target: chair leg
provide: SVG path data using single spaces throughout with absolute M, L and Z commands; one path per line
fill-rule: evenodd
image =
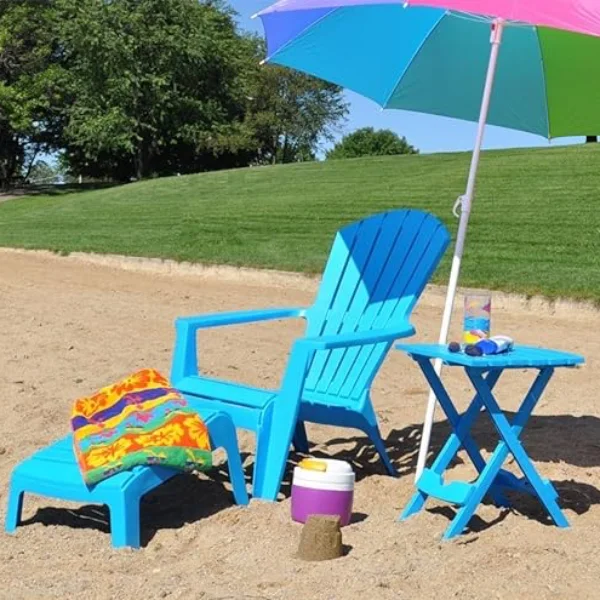
M 277 497 L 269 498 L 265 497 L 263 491 L 267 477 L 267 457 L 270 433 L 270 409 L 268 409 L 269 415 L 265 415 L 266 418 L 256 432 L 256 447 L 253 471 L 252 486 L 252 494 L 253 498 L 259 498 L 263 500 L 275 501 Z
M 136 549 L 140 547 L 140 497 L 128 499 L 126 495 L 122 495 L 109 504 L 111 536 L 112 540 L 112 544 L 114 548 L 131 547 Z
M 276 501 L 285 467 L 285 463 L 289 450 L 289 444 L 291 440 L 283 440 L 280 431 L 274 431 L 272 424 L 272 404 L 263 413 L 262 421 L 256 433 L 256 449 L 253 480 L 253 497 L 268 501 Z
M 5 531 L 8 533 L 14 533 L 18 525 L 20 524 L 23 504 L 24 491 L 17 487 L 11 486 L 9 496 L 7 512 L 5 522 Z
M 380 433 L 378 426 L 370 426 L 366 432 L 373 443 L 382 460 L 389 475 L 396 477 L 399 475 L 397 470 L 388 455 L 385 445 Z
M 224 449 L 227 455 L 227 461 L 229 476 L 232 486 L 234 498 L 237 504 L 242 505 L 247 505 L 249 500 L 246 488 L 246 483 L 237 440 L 236 430 L 231 419 L 223 414 L 215 414 L 210 421 L 210 435 L 212 444 L 214 448 L 220 447 Z
M 293 445 L 296 451 L 300 453 L 307 454 L 309 451 L 309 444 L 306 431 L 305 423 L 299 420 L 296 425 L 293 440 Z
M 396 477 L 399 475 L 388 454 L 378 426 L 377 418 L 370 399 L 367 399 L 363 414 L 366 421 L 366 426 L 361 427 L 369 437 L 373 443 L 383 462 L 386 469 L 390 475 Z

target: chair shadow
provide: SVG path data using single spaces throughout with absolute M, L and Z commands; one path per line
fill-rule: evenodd
M 365 435 L 333 438 L 324 443 L 317 446 L 309 442 L 309 450 L 307 454 L 299 453 L 292 449 L 288 459 L 288 464 L 280 492 L 286 497 L 290 495 L 293 469 L 300 461 L 308 456 L 315 458 L 327 458 L 346 461 L 352 466 L 357 482 L 374 475 L 389 475 L 379 455 L 369 438 Z M 399 477 L 409 475 L 415 471 L 416 467 L 421 431 L 421 425 L 411 425 L 401 430 L 391 430 L 385 442 L 389 457 L 397 469 Z M 444 422 L 434 423 L 431 435 L 430 448 L 430 454 L 435 455 L 441 448 L 450 432 L 449 426 Z M 453 464 L 459 464 L 463 461 L 458 457 Z M 308 432 L 310 438 L 310 428 Z
M 142 498 L 140 510 L 141 526 L 141 546 L 146 547 L 160 529 L 178 529 L 215 514 L 235 504 L 231 492 L 224 487 L 223 483 L 229 481 L 226 468 L 215 468 L 210 474 L 210 479 L 201 479 L 192 474 L 180 474 L 157 487 Z M 85 505 L 74 509 L 45 507 L 38 509 L 34 516 L 22 521 L 22 525 L 40 523 L 46 526 L 60 525 L 78 529 L 92 529 L 110 534 L 109 507 L 98 505 Z
M 232 493 L 223 486 L 229 481 L 226 463 L 212 470 L 209 479 L 184 474 L 178 475 L 150 492 L 141 501 L 141 545 L 146 546 L 160 529 L 177 529 L 212 515 L 234 504 Z M 531 417 L 522 437 L 526 451 L 534 462 L 564 462 L 579 467 L 600 467 L 600 437 L 600 419 L 592 416 L 551 415 Z M 387 475 L 386 471 L 370 440 L 364 435 L 345 438 L 334 438 L 318 446 L 311 445 L 309 452 L 311 457 L 331 458 L 348 461 L 354 469 L 357 482 L 372 475 Z M 21 524 L 65 525 L 74 528 L 87 528 L 109 533 L 109 515 L 106 506 L 87 505 L 76 509 L 56 508 L 42 508 Z M 391 430 L 385 441 L 389 456 L 396 467 L 401 478 L 415 473 L 421 434 L 422 424 L 411 424 L 404 428 Z M 581 516 L 600 502 L 600 491 L 592 485 L 571 480 L 553 482 L 559 494 L 559 504 Z M 550 525 L 549 518 L 536 499 L 526 495 L 511 494 L 512 508 L 504 511 L 490 524 L 475 516 L 470 524 L 470 531 L 482 531 L 506 517 L 511 510 Z M 492 425 L 483 418 L 473 428 L 472 433 L 480 448 L 492 453 L 498 438 Z M 437 455 L 450 432 L 448 424 L 444 421 L 434 423 L 431 435 L 429 459 Z M 293 467 L 307 455 L 291 451 L 281 490 L 284 497 L 290 497 Z M 448 506 L 431 510 L 452 518 L 455 512 Z M 353 524 L 363 521 L 368 516 L 358 513 L 353 518 Z M 250 481 L 252 468 L 246 468 L 246 480 Z M 462 459 L 457 456 L 452 464 L 462 464 Z M 243 452 L 242 461 L 251 455 Z M 505 413 L 510 420 L 515 414 Z
M 285 473 L 279 493 L 286 499 L 291 495 L 291 487 L 294 467 L 298 465 L 300 461 L 309 456 L 313 458 L 326 458 L 346 461 L 351 465 L 355 473 L 356 482 L 373 475 L 389 475 L 373 445 L 366 435 L 353 436 L 331 439 L 323 444 L 315 445 L 309 441 L 309 453 L 299 453 L 292 448 L 289 455 Z M 411 474 L 416 469 L 416 465 L 421 429 L 421 425 L 412 425 L 402 430 L 392 430 L 385 441 L 388 453 L 397 470 L 400 477 Z M 435 455 L 439 450 L 450 432 L 450 428 L 443 422 L 434 424 L 431 436 L 430 452 Z M 463 461 L 458 457 L 453 464 L 459 464 Z M 310 424 L 307 424 L 309 437 L 310 439 Z M 336 451 L 336 445 L 344 447 Z
M 543 415 L 531 417 L 521 439 L 528 454 L 534 463 L 567 463 L 576 467 L 590 468 L 600 466 L 600 440 L 600 419 L 593 416 Z M 312 457 L 345 460 L 352 465 L 358 481 L 370 476 L 387 474 L 382 462 L 370 440 L 364 435 L 345 438 L 334 438 L 323 444 L 310 446 L 309 453 Z M 422 424 L 411 424 L 404 428 L 390 430 L 385 442 L 389 455 L 401 478 L 415 473 L 421 436 Z M 594 505 L 600 504 L 600 490 L 590 484 L 570 480 L 553 482 L 559 494 L 559 503 L 565 509 L 571 510 L 580 515 L 586 513 Z M 511 494 L 512 510 L 543 523 L 552 523 L 536 498 L 523 494 Z M 482 415 L 471 431 L 480 449 L 493 453 L 498 441 L 498 434 L 486 415 Z M 428 462 L 439 453 L 451 430 L 446 421 L 433 423 Z M 293 466 L 307 456 L 292 451 L 281 490 L 286 498 L 290 493 Z M 470 527 L 484 529 L 491 525 L 481 521 L 478 526 L 475 517 Z M 464 463 L 462 457 L 455 457 L 451 466 Z M 506 412 L 506 416 L 511 421 L 516 413 Z M 504 511 L 498 518 L 502 520 L 509 513 Z M 543 477 L 543 466 L 540 470 Z

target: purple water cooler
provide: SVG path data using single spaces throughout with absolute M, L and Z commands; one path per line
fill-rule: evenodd
M 311 514 L 339 516 L 343 527 L 351 521 L 355 475 L 350 465 L 346 462 L 330 459 L 307 460 L 305 464 L 321 463 L 326 465 L 326 470 L 316 470 L 309 468 L 303 468 L 302 463 L 294 469 L 292 485 L 291 504 L 292 520 L 304 523 Z

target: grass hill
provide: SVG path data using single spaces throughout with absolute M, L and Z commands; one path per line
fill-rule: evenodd
M 455 199 L 463 190 L 471 154 L 461 153 L 333 161 L 227 171 L 159 179 L 93 191 L 27 197 L 0 203 L 0 246 L 46 249 L 64 253 L 76 251 L 170 258 L 180 260 L 320 273 L 334 232 L 344 224 L 365 215 L 397 207 L 419 207 L 439 215 L 455 233 L 457 223 L 450 211 Z M 575 147 L 485 152 L 483 156 L 478 187 L 471 218 L 461 284 L 556 297 L 587 299 L 600 303 L 600 144 Z M 451 251 L 435 278 L 440 282 L 447 280 Z

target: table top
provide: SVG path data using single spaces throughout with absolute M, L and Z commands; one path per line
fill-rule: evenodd
M 432 344 L 402 344 L 394 346 L 398 349 L 416 358 L 421 357 L 435 359 L 441 359 L 445 365 L 487 369 L 500 368 L 516 368 L 571 367 L 582 364 L 586 361 L 583 356 L 550 349 L 519 345 L 515 345 L 511 351 L 502 354 L 472 357 L 462 353 L 453 353 L 448 350 L 446 345 Z

